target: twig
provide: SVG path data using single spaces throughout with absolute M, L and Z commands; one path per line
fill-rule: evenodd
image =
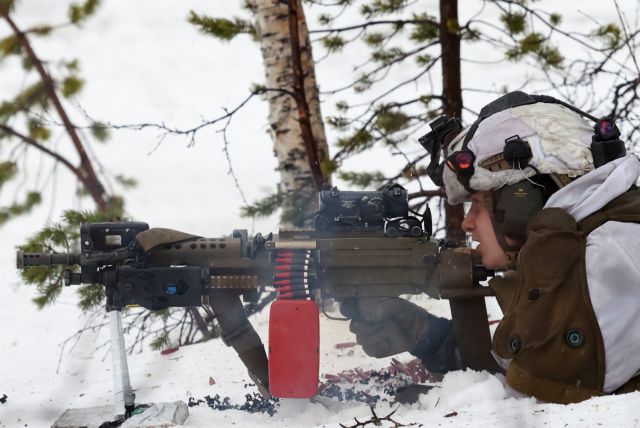
M 627 24 L 622 13 L 617 0 L 614 0 L 615 7 L 625 36 L 625 43 L 629 49 L 631 58 L 635 66 L 638 75 L 640 75 L 640 68 L 638 64 L 635 52 L 630 43 L 630 38 L 629 34 L 627 30 Z
M 391 24 L 393 25 L 402 26 L 408 24 L 413 24 L 417 25 L 428 24 L 437 27 L 438 25 L 437 21 L 426 19 L 415 19 L 413 20 L 387 20 L 369 21 L 359 24 L 343 27 L 337 28 L 333 28 L 317 30 L 310 30 L 309 33 L 311 34 L 326 33 L 336 33 L 358 29 L 365 29 L 368 27 L 378 25 L 387 25 Z
M 388 414 L 386 416 L 380 417 L 376 414 L 374 406 L 369 408 L 372 414 L 371 418 L 365 421 L 360 421 L 354 416 L 355 424 L 351 425 L 347 425 L 340 423 L 341 428 L 353 428 L 364 427 L 372 423 L 375 426 L 381 426 L 383 422 L 387 421 L 392 423 L 393 428 L 396 428 L 408 426 L 416 426 L 420 424 L 416 423 L 403 424 L 391 418 L 397 411 L 399 407 L 392 411 Z
M 231 176 L 245 206 L 249 204 L 248 203 L 242 188 L 241 187 L 237 176 L 234 170 L 229 150 L 229 143 L 227 135 L 227 131 L 233 117 L 229 116 L 223 128 L 217 131 L 217 132 L 222 134 L 224 144 L 223 148 L 223 152 L 227 161 L 228 167 L 228 174 Z

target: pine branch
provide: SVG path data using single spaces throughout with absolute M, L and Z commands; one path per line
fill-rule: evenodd
M 201 33 L 208 35 L 211 35 L 221 40 L 228 41 L 232 39 L 239 34 L 245 33 L 255 37 L 256 35 L 256 31 L 252 24 L 242 19 L 236 18 L 233 21 L 228 19 L 220 18 L 214 18 L 198 14 L 192 10 L 188 17 L 188 22 L 198 27 Z
M 417 54 L 431 47 L 435 46 L 439 43 L 436 41 L 421 45 L 414 49 L 403 53 L 388 61 L 368 72 L 364 74 L 358 79 L 344 86 L 326 91 L 322 91 L 321 94 L 333 95 L 339 92 L 352 88 L 360 82 L 360 81 L 369 79 L 381 71 L 390 68 L 394 65 L 404 61 L 404 60 Z
M 506 10 L 500 3 L 506 4 L 506 5 L 519 7 L 527 13 L 536 18 L 546 26 L 548 27 L 551 32 L 556 32 L 578 43 L 583 47 L 591 51 L 603 52 L 607 49 L 600 49 L 595 47 L 591 42 L 582 40 L 571 33 L 559 29 L 557 24 L 553 24 L 550 20 L 546 18 L 538 11 L 528 6 L 524 2 L 517 0 L 494 0 L 494 2 L 503 12 L 507 12 Z

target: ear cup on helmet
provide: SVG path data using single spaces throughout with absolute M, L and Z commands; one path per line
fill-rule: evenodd
M 531 183 L 528 179 L 514 184 L 504 186 L 495 193 L 495 205 L 493 218 L 494 228 L 499 242 L 505 251 L 511 251 L 518 250 L 524 243 L 526 239 L 528 223 L 535 214 L 543 208 L 544 204 L 544 188 Z M 517 244 L 510 245 L 505 238 L 508 238 Z

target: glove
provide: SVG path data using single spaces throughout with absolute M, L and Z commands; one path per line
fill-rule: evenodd
M 430 372 L 443 374 L 449 371 L 464 368 L 457 348 L 451 320 L 433 316 L 420 307 L 403 299 L 397 298 L 371 297 L 362 297 L 355 299 L 347 299 L 341 302 L 341 312 L 352 320 L 350 324 L 350 331 L 356 334 L 356 339 L 367 355 L 380 358 L 407 351 L 420 359 L 422 363 Z
M 429 332 L 429 321 L 432 316 L 424 309 L 404 299 L 383 297 L 361 297 L 356 299 L 347 299 L 341 302 L 341 312 L 347 317 L 352 319 L 350 323 L 350 331 L 356 335 L 356 340 L 362 347 L 366 354 L 378 358 L 385 357 L 414 349 Z

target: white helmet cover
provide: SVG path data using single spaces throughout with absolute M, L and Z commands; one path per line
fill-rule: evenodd
M 577 113 L 559 104 L 540 102 L 508 108 L 493 114 L 481 121 L 467 146 L 475 155 L 474 170 L 469 182 L 469 187 L 475 191 L 488 191 L 521 181 L 537 174 L 558 174 L 576 177 L 593 170 L 593 160 L 590 148 L 591 139 L 594 134 L 593 127 Z M 532 153 L 532 158 L 528 164 L 536 168 L 510 169 L 492 172 L 480 166 L 484 160 L 503 152 L 506 140 L 516 135 L 528 142 Z M 456 174 L 445 166 L 443 173 L 444 186 L 449 204 L 457 204 L 469 198 L 469 193 L 458 180 Z M 461 149 L 469 126 L 448 145 L 446 156 Z

